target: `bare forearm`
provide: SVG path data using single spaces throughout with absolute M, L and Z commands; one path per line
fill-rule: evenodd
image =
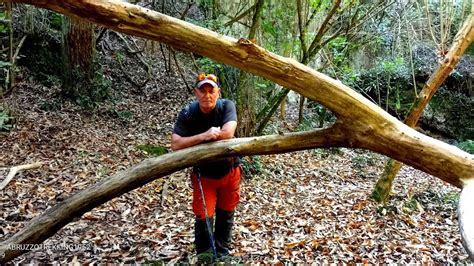
M 171 145 L 171 149 L 175 151 L 197 145 L 204 141 L 203 134 L 199 134 L 197 135 L 192 136 L 188 137 L 174 136 L 173 135 Z
M 221 130 L 217 139 L 218 140 L 230 139 L 234 137 L 235 132 L 237 124 L 237 122 L 235 121 L 230 121 L 223 125 L 223 126 Z
M 205 132 L 192 136 L 187 137 L 183 137 L 179 135 L 174 133 L 172 134 L 171 147 L 172 150 L 176 150 L 183 149 L 189 147 L 208 141 L 214 141 L 233 138 L 236 127 L 236 121 L 231 121 L 223 125 L 222 129 L 219 127 L 212 127 Z
M 221 134 L 220 132 L 218 139 L 216 140 L 219 140 L 230 139 L 234 137 L 234 130 L 221 130 Z

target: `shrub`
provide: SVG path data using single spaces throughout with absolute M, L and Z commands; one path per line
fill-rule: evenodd
M 0 131 L 10 131 L 12 127 L 13 119 L 14 118 L 10 116 L 8 111 L 3 109 L 4 108 L 0 107 Z
M 474 141 L 469 139 L 465 141 L 458 144 L 458 147 L 463 150 L 471 154 L 474 154 Z

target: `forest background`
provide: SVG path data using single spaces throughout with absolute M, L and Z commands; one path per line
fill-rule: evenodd
M 169 136 L 177 113 L 192 97 L 192 89 L 197 72 L 217 73 L 223 89 L 223 96 L 236 101 L 239 114 L 239 136 L 251 136 L 326 127 L 335 121 L 335 117 L 320 104 L 309 102 L 269 81 L 190 53 L 182 53 L 162 44 L 125 35 L 30 6 L 4 4 L 0 28 L 2 40 L 0 128 L 2 132 L 1 164 L 6 167 L 41 161 L 47 162 L 47 168 L 20 173 L 2 194 L 4 239 L 32 217 L 61 199 L 64 192 L 70 193 L 153 154 L 158 156 L 169 148 Z M 293 58 L 348 85 L 399 119 L 404 120 L 418 93 L 444 56 L 461 24 L 471 11 L 471 1 L 218 1 L 163 1 L 133 2 L 138 4 L 236 38 L 248 38 L 271 52 Z M 327 150 L 319 149 L 287 155 L 245 157 L 244 164 L 250 187 L 258 188 L 261 181 L 273 187 L 276 180 L 283 187 L 292 187 L 291 182 L 317 176 L 316 188 L 324 187 L 323 198 L 308 188 L 308 199 L 327 199 L 325 215 L 334 211 L 338 199 L 343 207 L 349 198 L 331 198 L 326 188 L 335 186 L 345 191 L 349 183 L 358 188 L 360 200 L 348 205 L 352 208 L 358 204 L 372 217 L 392 215 L 393 220 L 405 221 L 412 230 L 398 242 L 375 242 L 371 236 L 348 244 L 349 235 L 298 237 L 298 232 L 278 232 L 278 236 L 259 242 L 255 232 L 265 234 L 273 227 L 255 219 L 261 210 L 242 212 L 249 216 L 241 220 L 241 239 L 236 250 L 243 255 L 254 254 L 270 260 L 293 260 L 329 258 L 337 252 L 336 260 L 403 261 L 425 258 L 436 261 L 462 261 L 466 259 L 456 233 L 428 244 L 423 240 L 413 240 L 422 220 L 451 225 L 447 232 L 456 232 L 454 211 L 458 193 L 454 189 L 410 168 L 401 172 L 410 182 L 395 190 L 399 198 L 380 206 L 368 200 L 372 188 L 383 167 L 384 157 L 364 151 L 334 148 Z M 439 89 L 424 112 L 417 129 L 473 153 L 473 49 L 471 44 L 456 68 Z M 157 225 L 150 229 L 155 245 L 162 245 L 143 256 L 144 250 L 136 248 L 125 254 L 114 246 L 119 240 L 104 242 L 103 237 L 87 235 L 93 231 L 80 222 L 68 236 L 95 240 L 96 250 L 91 253 L 103 260 L 133 257 L 151 260 L 181 260 L 186 258 L 192 248 L 190 239 L 180 241 Z M 188 190 L 185 173 L 179 173 L 166 180 L 159 180 L 145 188 L 145 200 L 157 205 L 150 212 L 159 217 L 168 212 L 155 210 L 178 198 L 183 210 L 182 219 L 189 216 L 186 201 Z M 118 217 L 150 218 L 143 215 L 138 194 L 130 193 L 103 208 L 117 212 Z M 295 225 L 308 235 L 309 218 L 296 216 L 303 221 L 279 221 Z M 251 202 L 253 197 L 272 194 L 250 189 L 243 199 Z M 31 254 L 28 259 L 53 260 L 57 254 Z M 83 218 L 93 220 L 109 216 L 96 210 Z M 275 211 L 280 214 L 291 208 L 281 201 L 275 203 Z M 336 214 L 328 225 L 346 230 L 340 223 L 341 216 Z M 370 233 L 368 228 L 348 223 L 356 229 Z M 187 226 L 180 223 L 180 230 L 189 238 Z M 426 178 L 426 183 L 414 185 L 419 176 Z M 142 240 L 147 229 L 135 230 Z M 402 248 L 405 240 L 410 239 L 409 248 Z M 297 190 L 295 201 L 305 194 Z M 364 242 L 366 251 L 355 247 Z M 119 231 L 116 236 L 135 231 Z M 386 255 L 385 248 L 395 252 Z

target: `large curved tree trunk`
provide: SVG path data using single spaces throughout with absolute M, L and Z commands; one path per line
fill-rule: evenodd
M 82 18 L 122 32 L 162 42 L 182 50 L 190 51 L 239 68 L 271 80 L 287 88 L 294 90 L 308 98 L 320 102 L 335 113 L 339 120 L 332 127 L 325 130 L 274 136 L 230 140 L 196 146 L 147 160 L 132 168 L 110 177 L 88 189 L 83 190 L 31 221 L 26 227 L 4 242 L 0 243 L 0 252 L 5 251 L 4 258 L 0 257 L 0 262 L 7 261 L 24 252 L 10 247 L 15 244 L 32 243 L 40 243 L 53 234 L 73 219 L 109 200 L 155 179 L 200 162 L 212 160 L 221 156 L 279 153 L 318 147 L 329 147 L 334 146 L 363 148 L 384 154 L 438 177 L 458 187 L 463 187 L 466 182 L 474 179 L 474 156 L 464 152 L 455 147 L 428 137 L 412 129 L 388 114 L 376 105 L 341 83 L 291 59 L 285 58 L 271 53 L 245 39 L 237 40 L 144 8 L 116 0 L 20 0 L 15 2 L 29 3 L 69 15 Z
M 404 123 L 412 128 L 415 127 L 425 108 L 428 104 L 435 93 L 456 66 L 464 52 L 472 42 L 474 38 L 474 13 L 471 13 L 459 30 L 448 53 L 431 76 L 416 99 Z M 393 182 L 402 165 L 399 161 L 389 159 L 382 174 L 375 187 L 372 196 L 377 202 L 386 202 L 389 197 Z

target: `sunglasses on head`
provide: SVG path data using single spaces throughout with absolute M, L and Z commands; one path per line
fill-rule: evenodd
M 200 73 L 198 77 L 198 81 L 209 80 L 211 80 L 217 83 L 217 78 L 214 74 L 210 74 Z

